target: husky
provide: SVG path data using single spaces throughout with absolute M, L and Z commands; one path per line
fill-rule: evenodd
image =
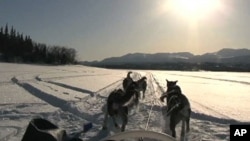
M 140 91 L 142 91 L 143 95 L 143 100 L 145 97 L 145 93 L 147 86 L 147 79 L 145 76 L 140 79 L 135 82 L 139 85 L 138 86 Z
M 160 99 L 161 101 L 165 101 L 163 100 L 166 96 L 167 99 L 167 103 L 168 103 L 171 96 L 177 94 L 182 93 L 180 87 L 177 85 L 175 84 L 179 81 L 175 80 L 177 81 L 168 81 L 166 78 L 167 85 L 167 89 L 166 93 L 163 94 Z M 164 94 L 165 96 L 163 96 Z
M 121 129 L 121 131 L 121 132 L 125 131 L 125 128 L 128 121 L 128 108 L 132 105 L 136 103 L 138 103 L 138 99 L 139 93 L 138 86 L 136 82 L 131 82 L 131 84 L 130 84 L 125 92 L 121 89 L 116 90 L 112 91 L 108 97 L 107 102 L 107 108 L 105 114 L 104 122 L 103 125 L 103 129 L 107 129 L 106 125 L 107 123 L 108 116 L 110 116 L 111 117 L 116 128 L 120 128 Z M 116 116 L 120 116 L 122 120 L 122 126 L 121 128 L 119 126 L 117 123 L 115 118 Z
M 165 116 L 170 116 L 170 129 L 172 133 L 172 137 L 176 137 L 176 133 L 175 129 L 177 124 L 181 121 L 182 121 L 181 138 L 182 139 L 184 139 L 185 135 L 185 133 L 188 133 L 190 129 L 190 122 L 191 108 L 190 103 L 187 97 L 181 92 L 181 88 L 177 85 L 176 86 L 177 81 L 167 81 L 167 87 L 168 85 L 167 92 L 160 97 L 160 100 L 163 102 L 166 97 L 167 99 L 167 108 L 166 115 L 162 115 Z
M 130 70 L 127 74 L 127 77 L 124 79 L 122 84 L 123 86 L 124 91 L 126 91 L 127 87 L 133 82 L 133 80 L 130 75 L 132 73 Z

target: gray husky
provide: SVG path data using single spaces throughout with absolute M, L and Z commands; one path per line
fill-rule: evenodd
M 172 136 L 175 137 L 176 137 L 176 133 L 175 128 L 177 124 L 181 121 L 182 121 L 181 139 L 184 139 L 185 135 L 186 132 L 189 132 L 190 129 L 189 128 L 191 111 L 191 107 L 188 99 L 183 93 L 182 95 L 181 89 L 177 84 L 176 86 L 177 81 L 168 81 L 167 79 L 167 92 L 163 94 L 160 98 L 160 99 L 163 103 L 165 97 L 166 99 L 167 97 L 167 114 L 163 116 L 170 116 L 170 129 L 172 132 Z M 185 129 L 186 127 L 186 130 Z
M 125 127 L 128 121 L 128 107 L 130 107 L 130 106 L 138 103 L 138 99 L 139 95 L 138 86 L 136 82 L 131 82 L 131 83 L 127 88 L 125 92 L 121 89 L 115 90 L 109 94 L 111 95 L 108 96 L 105 117 L 103 125 L 103 129 L 104 129 L 108 128 L 106 127 L 108 116 L 110 116 L 111 117 L 116 128 L 120 128 L 116 121 L 115 117 L 118 116 L 120 116 L 122 120 L 122 124 L 121 131 L 125 131 Z
M 136 81 L 138 85 L 140 91 L 142 91 L 143 95 L 143 100 L 145 97 L 145 93 L 147 86 L 147 79 L 145 76 L 140 79 Z

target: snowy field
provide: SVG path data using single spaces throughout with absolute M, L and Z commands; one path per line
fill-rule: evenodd
M 69 133 L 80 130 L 83 123 L 92 122 L 94 127 L 88 132 L 80 137 L 87 141 L 97 141 L 118 131 L 115 130 L 110 120 L 108 130 L 102 131 L 102 125 L 104 117 L 104 107 L 106 99 L 110 92 L 117 88 L 121 88 L 122 81 L 129 70 L 117 70 L 96 68 L 77 65 L 61 66 L 45 66 L 17 64 L 0 63 L 0 141 L 20 141 L 30 120 L 36 117 L 42 117 L 63 128 Z M 136 70 L 131 74 L 135 81 L 143 76 L 147 77 L 148 86 L 146 92 L 146 98 L 140 101 L 139 108 L 129 110 L 129 118 L 126 130 L 136 130 L 140 129 L 161 132 L 166 129 L 162 116 L 161 107 L 166 104 L 159 101 L 159 97 L 166 89 L 166 79 L 171 80 L 177 80 L 182 89 L 183 93 L 189 98 L 192 110 L 190 126 L 191 130 L 188 136 L 189 141 L 229 141 L 229 124 L 239 124 L 250 123 L 250 102 L 250 73 L 216 72 L 204 72 L 160 71 L 144 71 Z M 179 139 L 180 129 L 180 125 L 177 126 L 177 136 Z

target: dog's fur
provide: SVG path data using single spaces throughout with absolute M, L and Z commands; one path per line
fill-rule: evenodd
M 171 96 L 181 93 L 182 93 L 181 88 L 177 85 L 175 84 L 179 81 L 168 81 L 166 78 L 167 85 L 167 89 L 166 93 L 161 96 L 160 100 L 163 101 L 163 100 L 166 96 L 167 100 L 167 104 L 169 101 Z
M 133 80 L 130 75 L 132 73 L 130 70 L 127 74 L 127 77 L 124 79 L 122 84 L 123 86 L 124 91 L 126 91 L 127 87 L 133 82 Z
M 143 100 L 145 97 L 145 93 L 147 86 L 147 79 L 145 76 L 140 79 L 136 81 L 138 85 L 140 91 L 142 91 L 143 95 Z
M 126 93 L 121 89 L 115 90 L 108 96 L 107 103 L 107 107 L 105 115 L 105 117 L 103 125 L 103 129 L 106 129 L 106 123 L 109 115 L 111 117 L 116 128 L 120 128 L 116 121 L 115 116 L 120 116 L 122 120 L 122 124 L 121 131 L 125 131 L 125 127 L 128 121 L 128 107 L 138 102 L 139 93 L 137 87 L 138 89 L 138 87 L 137 83 L 133 82 L 128 86 Z
M 167 79 L 167 84 L 168 88 L 167 93 L 163 94 L 160 98 L 161 102 L 162 100 L 163 102 L 164 98 L 167 98 L 167 115 L 163 115 L 166 116 L 170 116 L 170 129 L 172 132 L 172 136 L 175 137 L 176 137 L 176 133 L 175 128 L 177 124 L 181 121 L 182 121 L 182 125 L 181 138 L 184 138 L 186 132 L 189 132 L 189 126 L 191 111 L 191 107 L 188 99 L 183 93 L 182 95 L 181 89 L 177 84 L 176 86 L 177 81 L 168 81 Z

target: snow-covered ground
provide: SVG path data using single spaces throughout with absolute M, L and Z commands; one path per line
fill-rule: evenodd
M 87 141 L 97 141 L 116 132 L 110 120 L 108 130 L 102 130 L 102 125 L 104 117 L 104 106 L 108 95 L 113 90 L 121 87 L 122 81 L 129 70 L 117 70 L 96 68 L 77 65 L 59 66 L 45 66 L 18 64 L 0 63 L 0 141 L 20 141 L 30 120 L 36 117 L 42 117 L 64 129 L 69 133 L 80 130 L 83 123 L 92 122 L 94 127 L 88 132 L 80 137 Z M 136 80 L 143 76 L 147 77 L 148 86 L 146 92 L 146 98 L 140 101 L 139 109 L 132 109 L 129 113 L 129 121 L 126 130 L 136 130 L 140 129 L 161 132 L 166 128 L 163 119 L 161 109 L 165 104 L 160 102 L 159 98 L 162 92 L 166 90 L 166 79 L 171 80 L 177 80 L 182 89 L 183 93 L 189 98 L 192 108 L 191 121 L 191 130 L 188 136 L 189 141 L 229 141 L 229 124 L 250 123 L 250 112 L 249 108 L 250 90 L 250 73 L 216 72 L 193 72 L 171 71 L 149 71 L 135 70 L 132 74 L 133 79 Z M 177 137 L 179 137 L 180 131 L 180 125 L 177 126 Z

